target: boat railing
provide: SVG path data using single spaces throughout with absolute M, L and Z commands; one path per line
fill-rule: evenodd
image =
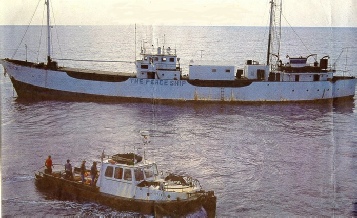
M 153 47 L 150 48 L 142 48 L 141 52 L 139 53 L 142 55 L 169 55 L 176 56 L 177 54 L 177 50 L 169 47 L 165 48 L 164 46 L 161 50 L 161 46 L 160 49 Z
M 202 188 L 198 180 L 197 181 L 196 179 L 192 181 L 192 183 L 186 185 L 182 184 L 176 184 L 175 181 L 172 185 L 172 183 L 165 182 L 163 188 L 164 191 L 177 191 L 184 192 L 185 189 L 196 189 L 201 190 Z
M 189 176 L 185 176 L 177 175 L 171 173 L 167 173 L 163 178 L 164 178 L 164 190 L 179 190 L 183 191 L 185 189 L 189 188 L 193 189 L 197 189 L 201 190 L 203 188 L 202 187 L 197 179 L 193 179 L 193 178 Z
M 51 170 L 57 172 L 61 171 L 65 171 L 64 169 L 64 165 L 60 164 L 53 164 L 53 169 Z M 47 170 L 46 166 L 41 166 L 41 167 L 36 170 L 36 171 L 41 172 L 45 172 L 46 168 Z M 57 170 L 60 169 L 62 167 L 63 169 L 61 170 Z
M 37 168 L 38 175 L 45 175 L 43 174 L 51 175 L 55 177 L 59 177 L 60 179 L 64 174 L 65 176 L 65 172 L 64 165 L 58 164 L 53 164 L 52 174 L 48 173 L 47 168 L 46 166 L 41 166 L 38 170 Z

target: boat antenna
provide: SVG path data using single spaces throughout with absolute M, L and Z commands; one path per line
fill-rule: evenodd
M 146 148 L 145 150 L 146 146 L 150 143 L 150 135 L 148 131 L 140 131 L 140 133 L 143 138 L 143 161 L 145 164 L 146 160 Z
M 47 58 L 47 64 L 48 66 L 51 62 L 51 37 L 50 39 L 51 34 L 50 19 L 50 5 L 49 7 L 50 2 L 49 1 L 51 0 L 46 0 L 47 10 L 47 51 L 48 49 Z
M 268 41 L 267 58 L 267 65 L 271 64 L 270 63 L 270 52 L 272 32 L 273 24 L 273 12 L 274 4 L 274 0 L 271 0 L 270 2 L 271 6 L 270 11 L 270 17 L 269 32 Z

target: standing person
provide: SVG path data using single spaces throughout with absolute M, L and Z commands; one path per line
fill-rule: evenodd
M 98 170 L 97 172 L 96 162 L 93 162 L 93 165 L 92 165 L 90 173 L 91 173 L 91 180 L 92 178 L 91 182 L 91 186 L 94 186 L 95 184 L 95 179 L 97 175 Z
M 70 161 L 68 158 L 66 165 L 65 163 L 65 168 L 66 178 L 71 178 L 73 181 L 72 165 L 71 167 Z
M 85 182 L 85 178 L 86 166 L 85 165 L 86 161 L 84 159 L 81 166 L 81 170 L 80 168 L 81 172 L 82 184 L 86 183 Z
M 45 173 L 51 174 L 52 172 L 52 168 L 53 166 L 51 156 L 49 155 L 45 162 L 45 164 L 46 168 Z

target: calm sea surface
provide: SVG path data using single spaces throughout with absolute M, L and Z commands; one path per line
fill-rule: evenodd
M 138 214 L 116 211 L 101 205 L 56 200 L 37 190 L 34 185 L 34 172 L 43 165 L 47 155 L 52 155 L 54 163 L 63 165 L 68 158 L 76 165 L 85 158 L 89 162 L 99 159 L 102 149 L 108 153 L 127 152 L 141 142 L 139 130 L 150 130 L 152 134 L 151 142 L 146 151 L 157 162 L 160 169 L 179 173 L 185 172 L 200 180 L 205 190 L 214 190 L 217 197 L 217 217 L 314 216 L 353 216 L 353 203 L 357 201 L 357 100 L 327 103 L 238 104 L 209 103 L 199 104 L 187 103 L 161 104 L 154 100 L 147 103 L 101 103 L 89 102 L 29 101 L 18 99 L 9 79 L 0 66 L 1 114 L 1 136 L 2 216 L 139 216 Z M 242 67 L 247 58 L 265 62 L 267 29 L 260 27 L 187 27 L 137 26 L 136 44 L 134 26 L 60 26 L 53 29 L 53 57 L 58 58 L 132 61 L 139 55 L 141 43 L 148 47 L 158 44 L 176 48 L 183 69 L 186 73 L 191 60 L 199 60 L 231 63 Z M 305 56 L 316 52 L 319 56 L 330 55 L 330 64 L 336 63 L 336 68 L 346 70 L 345 74 L 357 76 L 357 49 L 354 45 L 357 34 L 357 28 L 298 28 L 294 30 L 283 28 L 282 56 Z M 35 61 L 44 61 L 46 56 L 45 45 L 45 29 L 38 26 L 31 26 L 23 39 L 26 26 L 0 26 L 0 56 Z M 59 61 L 60 65 L 92 69 L 134 72 L 134 65 L 126 62 L 113 63 Z

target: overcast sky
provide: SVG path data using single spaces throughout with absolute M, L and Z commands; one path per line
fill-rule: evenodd
M 56 25 L 120 25 L 125 24 L 170 25 L 214 25 L 218 26 L 222 25 L 239 26 L 265 26 L 268 24 L 269 6 L 269 0 L 51 0 L 52 7 L 54 12 Z M 357 27 L 357 0 L 285 0 L 283 3 L 283 14 L 292 26 L 312 26 Z M 30 21 L 39 0 L 0 0 L 0 25 L 27 25 Z M 31 24 L 36 25 L 41 25 L 44 9 L 44 0 L 41 0 Z M 285 21 L 283 25 L 288 25 Z

